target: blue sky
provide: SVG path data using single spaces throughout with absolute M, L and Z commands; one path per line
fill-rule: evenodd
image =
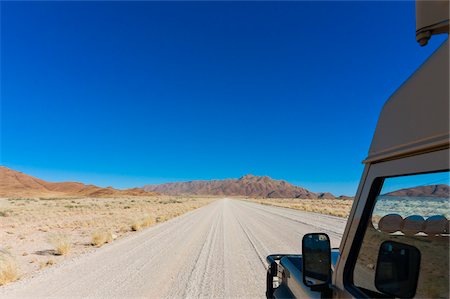
M 1 2 L 1 164 L 50 181 L 71 180 L 121 188 L 179 180 L 231 178 L 249 173 L 287 180 L 315 191 L 330 191 L 336 194 L 354 195 L 363 169 L 361 162 L 366 156 L 382 105 L 401 83 L 439 46 L 444 37 L 433 37 L 428 47 L 421 48 L 415 41 L 415 19 L 414 2 L 363 2 L 61 2 Z

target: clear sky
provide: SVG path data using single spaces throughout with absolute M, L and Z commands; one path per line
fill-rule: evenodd
M 283 179 L 315 191 L 330 191 L 336 194 L 354 195 L 363 169 L 361 162 L 366 156 L 382 105 L 395 90 L 442 43 L 444 36 L 433 37 L 429 46 L 422 48 L 415 42 L 415 10 L 413 2 L 194 2 L 7 2 L 1 1 L 1 164 L 50 181 L 72 180 L 120 188 L 180 180 L 231 178 L 249 173 Z

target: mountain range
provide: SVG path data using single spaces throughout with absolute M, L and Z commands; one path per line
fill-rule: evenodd
M 402 189 L 385 194 L 385 195 L 392 196 L 416 197 L 435 197 L 444 198 L 449 197 L 450 189 L 449 185 L 445 184 L 439 184 L 435 185 L 420 186 L 412 188 L 408 188 Z
M 84 197 L 109 197 L 132 196 L 151 196 L 156 194 L 177 195 L 233 196 L 242 196 L 276 198 L 331 199 L 336 197 L 329 192 L 319 193 L 312 192 L 304 188 L 289 183 L 283 180 L 275 180 L 267 176 L 255 176 L 250 174 L 237 179 L 211 180 L 170 183 L 155 185 L 147 185 L 142 188 L 136 188 L 121 190 L 115 189 L 111 187 L 104 188 L 93 185 L 89 185 L 78 182 L 49 182 L 0 165 L 0 197 L 63 197 L 67 196 Z M 344 199 L 349 197 L 341 196 Z
M 110 187 L 105 188 L 76 182 L 49 182 L 0 165 L 0 197 L 81 197 L 112 197 L 135 196 L 151 196 L 159 194 L 176 195 L 221 196 L 239 196 L 273 198 L 331 199 L 337 198 L 342 199 L 351 199 L 351 197 L 345 196 L 336 197 L 330 192 L 316 193 L 282 180 L 276 180 L 266 176 L 256 176 L 249 174 L 236 179 L 210 180 L 202 180 L 168 183 L 156 185 L 147 185 L 141 188 L 134 188 L 121 190 Z M 423 197 L 427 196 L 445 198 L 449 196 L 449 184 L 438 184 L 401 189 L 385 194 L 392 196 Z
M 332 199 L 336 197 L 329 192 L 319 193 L 312 192 L 304 188 L 294 185 L 283 180 L 276 180 L 266 176 L 256 176 L 249 174 L 237 179 L 211 180 L 204 180 L 170 183 L 155 185 L 147 185 L 143 187 L 144 190 L 159 193 L 173 195 L 203 195 L 226 196 L 243 196 L 273 198 L 293 198 L 316 199 Z
M 8 168 L 0 165 L 0 197 L 63 197 L 67 196 L 88 197 L 110 197 L 133 196 L 148 196 L 155 195 L 155 193 L 146 191 L 141 188 L 135 188 L 123 190 L 115 189 L 111 187 L 104 188 L 93 185 L 88 185 L 77 182 L 48 182 L 26 174 Z

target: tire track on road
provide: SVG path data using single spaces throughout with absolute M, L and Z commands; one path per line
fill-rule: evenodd
M 264 269 L 267 270 L 268 267 L 264 257 L 260 252 L 252 239 L 242 223 L 238 218 L 237 216 L 236 219 L 245 235 L 247 239 L 256 253 Z

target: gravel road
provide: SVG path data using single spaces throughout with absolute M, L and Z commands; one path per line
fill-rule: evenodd
M 232 199 L 220 199 L 206 206 L 107 245 L 98 250 L 49 268 L 33 277 L 0 288 L 0 298 L 112 298 L 264 298 L 265 286 L 266 256 L 271 253 L 300 253 L 302 235 L 308 232 L 325 232 L 329 234 L 332 246 L 337 248 L 345 226 L 345 219 L 336 217 L 256 204 Z

